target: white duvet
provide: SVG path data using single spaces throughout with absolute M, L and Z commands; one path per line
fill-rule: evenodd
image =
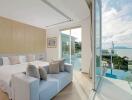
M 9 96 L 10 99 L 12 97 L 11 88 L 11 81 L 12 75 L 17 73 L 26 72 L 26 70 L 28 63 L 21 63 L 23 64 L 9 65 L 5 65 L 1 67 L 0 68 L 0 89 L 4 92 L 6 92 Z M 31 63 L 37 66 L 37 67 L 40 66 L 46 66 L 50 64 L 47 62 L 37 61 L 33 61 L 35 62 L 29 62 Z

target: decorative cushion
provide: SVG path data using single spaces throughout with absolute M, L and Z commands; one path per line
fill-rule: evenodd
M 38 54 L 35 56 L 36 60 L 39 60 L 44 61 L 45 60 L 45 56 L 47 55 L 44 54 Z
M 26 56 L 27 62 L 29 62 L 35 61 L 35 55 L 28 55 Z
M 64 72 L 64 59 L 55 59 L 57 60 L 53 59 L 54 62 L 58 62 L 59 64 L 59 70 L 62 72 Z
M 27 71 L 26 71 L 28 76 L 35 77 L 35 78 L 39 78 L 40 79 L 39 69 L 34 65 L 30 64 L 28 64 Z
M 4 65 L 3 64 L 3 60 L 4 59 L 0 58 L 0 66 Z
M 46 68 L 40 67 L 39 68 L 40 79 L 45 80 L 47 80 L 47 71 L 44 69 Z
M 11 56 L 9 57 L 8 57 L 11 65 L 19 64 L 20 63 L 19 58 L 18 56 Z
M 49 74 L 58 74 L 59 72 L 59 63 L 57 62 L 50 62 L 49 67 Z
M 10 65 L 10 61 L 9 61 L 8 57 L 2 57 L 3 61 L 3 65 Z
M 42 67 L 47 71 L 45 72 L 49 73 L 49 65 Z

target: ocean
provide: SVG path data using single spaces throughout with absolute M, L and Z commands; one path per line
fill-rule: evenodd
M 125 56 L 126 56 L 130 59 L 128 60 L 132 60 L 132 49 L 114 49 L 115 53 L 122 57 Z

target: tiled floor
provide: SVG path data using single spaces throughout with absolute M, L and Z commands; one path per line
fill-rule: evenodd
M 132 100 L 132 91 L 127 81 L 116 79 L 115 79 L 104 77 L 96 94 L 93 98 L 95 98 L 92 100 Z
M 74 71 L 74 73 L 73 82 L 71 83 L 60 92 L 57 96 L 52 99 L 55 100 L 88 100 L 88 97 L 92 86 L 91 81 L 91 79 L 89 79 L 87 74 L 82 74 L 82 73 L 78 71 Z M 9 100 L 7 95 L 0 91 L 0 100 Z

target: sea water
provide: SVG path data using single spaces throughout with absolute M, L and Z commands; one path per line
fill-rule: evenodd
M 115 53 L 120 56 L 122 57 L 127 56 L 129 60 L 132 60 L 132 49 L 114 49 Z

